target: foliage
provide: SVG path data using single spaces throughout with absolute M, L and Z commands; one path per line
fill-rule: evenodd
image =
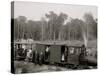
M 15 41 L 17 39 L 23 39 L 21 38 L 27 39 L 29 38 L 30 40 L 30 38 L 34 40 L 83 40 L 83 36 L 85 33 L 85 37 L 86 36 L 88 40 L 97 39 L 97 19 L 94 19 L 91 13 L 86 13 L 84 16 L 84 20 L 78 19 L 79 18 L 75 18 L 73 19 L 72 17 L 70 21 L 66 22 L 68 19 L 68 15 L 64 13 L 60 13 L 59 15 L 53 12 L 54 11 L 49 11 L 51 12 L 45 14 L 45 18 L 42 17 L 41 20 L 37 21 L 31 20 L 26 20 L 28 19 L 24 16 L 19 16 L 18 18 L 12 19 L 12 21 L 14 20 L 14 37 Z M 48 18 L 48 22 L 47 20 Z

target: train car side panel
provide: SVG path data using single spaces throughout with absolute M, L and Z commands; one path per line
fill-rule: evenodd
M 55 46 L 51 46 L 50 51 L 50 62 L 52 63 L 56 63 L 60 62 L 61 54 L 61 47 L 56 45 Z

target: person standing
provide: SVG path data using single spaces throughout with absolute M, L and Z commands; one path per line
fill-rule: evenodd
M 82 45 L 81 52 L 79 56 L 79 62 L 82 66 L 83 65 L 86 63 L 84 59 L 85 57 L 85 52 L 86 50 L 85 45 Z
M 41 65 L 43 62 L 43 52 L 41 52 L 39 56 L 39 64 Z
M 30 49 L 28 49 L 26 59 L 28 61 L 30 61 L 31 55 L 32 50 Z
M 33 49 L 32 56 L 32 61 L 34 64 L 35 60 L 35 51 Z
M 50 46 L 48 45 L 45 51 L 45 62 L 48 63 L 49 63 L 50 55 Z
M 35 64 L 39 63 L 38 62 L 38 54 L 36 50 L 35 52 Z

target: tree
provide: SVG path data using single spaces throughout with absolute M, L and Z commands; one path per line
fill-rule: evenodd
M 26 32 L 25 34 L 26 26 L 27 26 L 26 23 L 27 20 L 25 16 L 20 16 L 17 18 L 18 22 L 18 31 L 19 39 L 23 39 L 22 38 L 26 39 Z
M 67 18 L 68 16 L 66 14 L 62 13 L 59 14 L 61 15 L 58 15 L 52 11 L 48 12 L 51 14 L 46 14 L 46 16 L 49 20 L 48 23 L 49 27 L 48 25 L 49 29 L 50 36 L 49 34 L 50 39 L 55 40 L 55 39 L 59 39 L 59 38 L 61 34 L 61 30 L 60 30 L 64 22 Z
M 93 17 L 94 16 L 90 13 L 85 13 L 84 17 L 85 23 L 87 30 L 87 39 L 91 40 L 92 39 L 96 39 L 97 37 L 97 23 Z
M 50 11 L 49 14 L 44 15 L 47 16 L 45 17 L 49 19 L 48 23 L 49 27 L 48 25 L 49 29 L 49 39 L 51 40 L 55 39 L 55 23 L 57 18 L 57 14 L 56 14 L 52 11 Z
M 73 18 L 75 19 L 71 18 L 71 20 L 68 22 L 66 21 L 68 17 L 68 15 L 64 13 L 57 14 L 52 11 L 51 11 L 48 13 L 44 15 L 47 17 L 43 18 L 42 16 L 41 20 L 36 21 L 32 20 L 26 20 L 28 19 L 24 16 L 20 16 L 17 18 L 11 20 L 14 20 L 14 39 L 31 39 L 29 38 L 36 40 L 88 40 L 97 39 L 97 19 L 94 19 L 92 15 L 93 14 L 87 13 L 84 15 L 84 21 L 77 18 Z M 48 19 L 48 21 L 45 20 Z
M 84 24 L 85 23 L 81 20 L 77 19 L 71 19 L 71 21 L 66 23 L 65 28 L 64 26 L 64 30 L 66 33 L 66 38 L 69 40 L 82 40 L 82 31 L 83 33 L 82 28 Z

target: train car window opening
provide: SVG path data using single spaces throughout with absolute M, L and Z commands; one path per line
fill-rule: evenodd
M 79 48 L 79 55 L 81 52 L 81 48 Z
M 67 61 L 68 57 L 68 47 L 65 47 L 65 61 Z
M 89 56 L 90 54 L 89 49 L 86 49 L 86 54 L 84 55 Z
M 74 52 L 75 52 L 73 47 L 72 47 L 70 49 L 69 48 L 70 54 L 74 54 Z
M 16 49 L 18 50 L 18 45 L 16 45 Z
M 47 45 L 45 51 L 45 60 L 48 60 L 50 56 L 50 47 L 51 46 Z
M 27 56 L 28 59 L 29 57 L 30 59 L 31 55 L 32 50 L 30 49 L 28 49 Z
M 79 53 L 79 48 L 75 48 L 75 54 L 78 55 Z
M 24 49 L 27 47 L 23 44 L 22 47 Z
M 75 50 L 76 53 L 74 54 L 79 55 L 81 53 L 81 49 L 78 47 L 76 48 L 75 49 Z
M 61 46 L 61 61 L 64 62 L 65 60 L 65 46 Z
M 18 44 L 18 49 L 20 49 L 21 48 L 21 44 Z
M 46 52 L 49 52 L 49 48 L 51 47 L 47 46 L 46 48 Z

